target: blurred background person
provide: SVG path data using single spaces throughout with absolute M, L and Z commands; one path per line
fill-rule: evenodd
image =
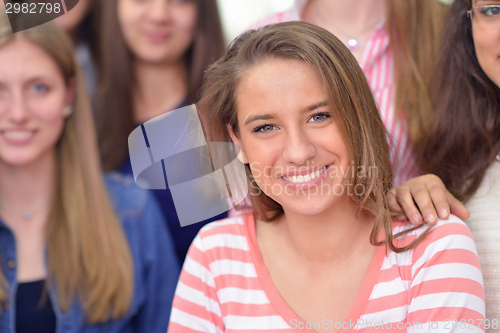
M 224 53 L 224 41 L 217 6 L 215 0 L 152 0 L 146 1 L 124 0 L 110 0 L 102 3 L 102 61 L 101 84 L 97 100 L 96 120 L 102 163 L 106 171 L 118 170 L 131 175 L 132 171 L 128 151 L 128 137 L 131 131 L 142 123 L 166 112 L 194 103 L 196 99 L 206 67 Z M 160 204 L 174 240 L 178 258 L 182 262 L 193 239 L 204 223 L 199 223 L 181 228 L 170 191 L 167 185 L 167 190 L 153 190 L 154 194 Z M 226 214 L 213 218 L 218 219 L 223 218 Z
M 64 15 L 57 18 L 55 22 L 69 34 L 75 46 L 76 52 L 76 57 L 84 75 L 90 96 L 94 94 L 98 84 L 99 43 L 100 39 L 99 20 L 99 3 L 95 0 L 79 0 L 76 6 Z
M 165 332 L 179 268 L 172 241 L 155 202 L 146 191 L 133 186 L 133 179 L 116 173 L 102 176 L 91 111 L 83 77 L 76 63 L 70 38 L 52 22 L 14 34 L 4 13 L 0 17 L 0 263 L 0 325 L 3 333 L 56 332 L 56 328 L 70 332 L 96 331 L 117 332 Z
M 428 134 L 424 136 L 421 147 L 417 151 L 418 162 L 424 172 L 433 173 L 440 177 L 450 192 L 465 203 L 471 214 L 467 223 L 473 234 L 477 246 L 483 272 L 486 292 L 486 317 L 497 322 L 496 326 L 491 325 L 489 332 L 500 332 L 498 321 L 500 316 L 500 141 L 500 57 L 500 1 L 478 0 L 455 0 L 446 21 L 443 41 L 431 91 L 434 111 L 433 126 Z M 407 200 L 406 205 L 413 205 L 413 200 Z

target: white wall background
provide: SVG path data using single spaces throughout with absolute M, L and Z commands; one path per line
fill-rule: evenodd
M 230 41 L 253 24 L 265 18 L 273 13 L 281 12 L 291 7 L 294 1 L 295 0 L 217 0 L 221 17 L 224 32 L 228 41 Z

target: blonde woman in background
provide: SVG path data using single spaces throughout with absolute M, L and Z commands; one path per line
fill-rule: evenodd
M 178 267 L 172 243 L 157 206 L 147 192 L 134 186 L 132 179 L 116 173 L 103 176 L 100 167 L 91 112 L 83 78 L 74 58 L 74 50 L 68 36 L 52 22 L 13 34 L 7 17 L 3 12 L 0 17 L 0 308 L 0 331 L 4 333 L 40 332 L 166 332 L 168 315 L 178 274 Z

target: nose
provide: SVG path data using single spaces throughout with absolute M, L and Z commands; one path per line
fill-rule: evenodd
M 156 23 L 163 23 L 167 21 L 170 17 L 171 12 L 170 7 L 170 0 L 154 0 L 150 8 L 149 13 L 150 18 Z
M 27 104 L 21 94 L 14 94 L 10 100 L 7 106 L 7 116 L 9 121 L 15 124 L 24 124 L 29 119 L 29 114 Z
M 306 133 L 302 130 L 298 129 L 291 132 L 287 133 L 285 140 L 284 146 L 283 155 L 284 160 L 288 162 L 299 166 L 304 165 L 311 159 L 315 156 L 316 152 L 316 148 L 315 146 Z

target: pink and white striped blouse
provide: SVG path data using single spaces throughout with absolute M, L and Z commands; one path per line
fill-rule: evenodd
M 370 38 L 364 51 L 360 64 L 361 69 L 363 70 L 378 106 L 381 118 L 392 138 L 388 141 L 391 154 L 392 167 L 394 175 L 393 186 L 399 185 L 410 179 L 421 174 L 416 164 L 414 157 L 414 151 L 411 143 L 408 137 L 408 129 L 405 118 L 403 113 L 401 117 L 396 117 L 395 106 L 395 89 L 393 59 L 389 43 L 389 36 L 383 21 L 376 29 Z M 301 13 L 308 0 L 296 0 L 294 6 L 290 10 L 273 15 L 259 22 L 250 28 L 254 29 L 265 25 L 291 21 L 300 21 Z
M 187 332 L 276 333 L 285 331 L 314 332 L 314 328 L 338 328 L 337 332 L 373 332 L 374 328 L 380 332 L 484 332 L 484 316 L 485 310 L 483 281 L 475 245 L 469 230 L 463 222 L 454 216 L 445 221 L 439 221 L 421 243 L 403 253 L 385 252 L 385 246 L 379 246 L 349 315 L 342 323 L 333 323 L 326 318 L 320 322 L 311 323 L 303 322 L 290 308 L 279 294 L 262 260 L 257 243 L 253 214 L 241 216 L 211 223 L 202 228 L 192 244 L 182 270 L 174 298 L 168 333 Z M 395 245 L 402 246 L 412 241 L 422 233 L 426 227 L 421 227 L 398 239 Z M 394 222 L 393 233 L 412 228 L 410 223 Z

